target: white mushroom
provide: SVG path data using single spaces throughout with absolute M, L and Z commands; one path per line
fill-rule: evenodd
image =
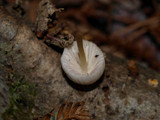
M 73 45 L 67 48 L 65 48 L 61 58 L 61 61 L 62 67 L 67 76 L 74 82 L 83 85 L 88 85 L 93 83 L 97 81 L 102 75 L 104 71 L 105 67 L 105 61 L 104 56 L 101 50 L 97 46 L 97 45 L 89 41 L 80 39 L 82 40 L 80 40 L 74 41 Z

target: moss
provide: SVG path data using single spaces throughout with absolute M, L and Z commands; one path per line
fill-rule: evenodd
M 5 50 L 4 50 L 6 46 L 7 45 L 1 42 L 0 43 L 0 54 L 1 58 L 0 59 L 0 63 L 3 63 L 4 62 L 6 58 L 5 54 Z
M 8 58 L 12 56 L 10 55 L 14 55 L 15 53 L 16 52 L 12 50 L 12 48 L 13 46 L 6 43 L 2 41 L 0 41 L 0 54 L 1 58 L 0 59 L 0 63 L 2 63 L 3 64 L 8 62 Z
M 9 77 L 10 81 L 9 85 L 10 97 L 10 106 L 3 115 L 3 119 L 6 120 L 31 120 L 33 119 L 34 103 L 34 99 L 37 94 L 36 88 L 34 84 L 28 83 L 27 80 L 24 79 L 24 77 L 18 74 L 10 74 Z
M 18 60 L 20 56 L 21 57 L 22 56 L 23 57 L 21 54 L 20 55 L 18 50 L 14 50 L 13 44 L 9 44 L 6 42 L 0 41 L 0 57 L 1 55 L 0 63 L 8 62 L 8 60 L 13 59 L 15 56 Z
M 34 101 L 35 97 L 37 94 L 36 88 L 34 84 L 28 82 L 22 75 L 13 73 L 13 72 L 6 71 L 13 59 L 19 59 L 24 56 L 20 55 L 17 50 L 13 50 L 13 46 L 6 43 L 2 41 L 0 41 L 0 74 L 4 75 L 2 76 L 7 76 L 8 80 L 7 81 L 9 87 L 10 95 L 10 105 L 9 107 L 3 115 L 3 119 L 6 120 L 32 120 L 34 108 Z M 12 69 L 12 66 L 11 68 L 8 69 Z

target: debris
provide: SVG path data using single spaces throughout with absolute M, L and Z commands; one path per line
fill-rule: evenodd
M 133 77 L 136 77 L 137 76 L 139 71 L 134 60 L 129 60 L 128 65 L 128 69 Z
M 149 86 L 150 85 L 154 87 L 157 87 L 158 85 L 159 84 L 157 79 L 148 79 Z
M 39 120 L 39 118 L 42 118 L 42 120 L 50 120 L 51 118 L 55 118 L 55 120 L 74 120 L 72 119 L 79 120 L 91 120 L 91 114 L 88 113 L 88 111 L 86 111 L 83 107 L 85 103 L 84 101 L 80 101 L 82 102 L 78 102 L 74 104 L 71 102 L 62 104 L 57 113 L 58 114 L 55 114 L 55 110 L 53 108 L 53 110 L 42 117 L 38 117 L 33 120 Z

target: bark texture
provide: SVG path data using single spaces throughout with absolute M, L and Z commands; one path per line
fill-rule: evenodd
M 2 118 L 2 116 L 1 116 L 5 111 L 9 105 L 9 101 L 10 103 L 9 98 L 9 92 L 8 87 L 3 79 L 0 77 L 0 118 Z

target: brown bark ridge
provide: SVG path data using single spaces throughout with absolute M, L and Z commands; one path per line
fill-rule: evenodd
M 133 120 L 137 119 L 146 120 L 160 120 L 159 112 L 160 114 L 160 85 L 154 86 L 148 82 L 148 79 L 157 79 L 157 82 L 160 82 L 160 75 L 152 70 L 148 68 L 141 65 L 137 65 L 138 71 L 138 76 L 132 76 L 129 74 L 130 72 L 127 66 L 127 61 L 114 56 L 110 53 L 106 53 L 106 66 L 104 74 L 99 81 L 91 85 L 83 86 L 75 84 L 66 77 L 61 68 L 60 60 L 61 54 L 50 48 L 42 42 L 37 39 L 28 26 L 23 23 L 20 24 L 16 19 L 5 13 L 5 12 L 1 6 L 0 11 L 0 51 L 6 51 L 3 53 L 1 52 L 1 64 L 9 66 L 13 69 L 13 71 L 24 76 L 27 81 L 31 83 L 35 84 L 38 93 L 35 98 L 34 102 L 34 106 L 32 109 L 32 115 L 36 117 L 37 116 L 41 116 L 51 111 L 54 107 L 67 101 L 71 102 L 86 101 L 86 107 L 92 115 L 93 120 Z M 8 98 L 2 99 L 4 100 Z

